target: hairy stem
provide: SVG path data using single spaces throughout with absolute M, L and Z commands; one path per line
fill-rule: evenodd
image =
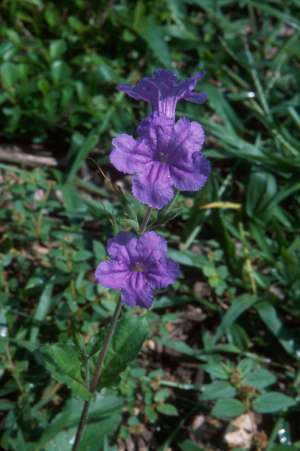
M 90 393 L 94 394 L 98 385 L 101 375 L 103 368 L 105 358 L 108 351 L 112 336 L 115 330 L 122 306 L 120 298 L 117 304 L 113 315 L 110 328 L 105 338 L 102 349 L 100 351 L 93 376 L 89 386 Z M 84 404 L 79 424 L 77 430 L 74 444 L 71 451 L 78 451 L 83 434 L 85 428 L 87 423 L 89 410 L 91 401 L 84 401 Z
M 99 354 L 94 373 L 91 381 L 89 385 L 90 394 L 94 394 L 98 385 L 101 375 L 105 359 L 110 343 L 112 337 L 120 314 L 122 305 L 120 299 L 115 309 L 112 320 L 110 328 L 106 336 L 100 353 Z M 84 404 L 79 424 L 77 430 L 74 444 L 71 451 L 78 451 L 79 449 L 81 440 L 87 423 L 89 410 L 91 401 L 84 401 Z M 148 223 L 150 219 L 152 210 L 152 209 L 148 206 L 140 227 L 140 233 L 142 234 L 146 231 Z
M 151 207 L 147 207 L 147 209 L 146 211 L 140 227 L 140 233 L 143 234 L 146 230 L 148 223 L 150 219 L 152 210 Z

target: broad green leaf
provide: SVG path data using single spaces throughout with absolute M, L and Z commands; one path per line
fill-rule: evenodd
M 228 399 L 219 399 L 213 408 L 211 412 L 211 415 L 221 419 L 228 419 L 239 416 L 240 415 L 245 411 L 245 407 L 241 401 L 235 399 L 231 399 L 227 398 Z
M 170 392 L 169 389 L 165 388 L 163 388 L 159 390 L 155 393 L 154 400 L 156 402 L 160 402 L 164 401 L 170 396 Z
M 70 67 L 63 61 L 57 60 L 52 63 L 51 70 L 51 75 L 54 82 L 57 83 L 66 82 L 69 77 L 70 77 L 71 73 Z
M 83 399 L 90 399 L 91 395 L 85 384 L 81 374 L 82 363 L 80 359 L 79 351 L 73 345 L 65 345 L 51 344 L 43 346 L 42 351 L 42 355 L 44 363 L 49 372 L 51 373 L 52 377 L 60 382 L 65 384 L 73 391 L 75 395 Z
M 288 408 L 296 405 L 296 401 L 292 398 L 284 394 L 277 392 L 271 392 L 260 395 L 253 401 L 253 406 L 256 411 L 260 413 L 272 413 L 286 410 Z
M 218 361 L 214 358 L 209 358 L 208 363 L 201 366 L 205 371 L 209 373 L 212 377 L 225 380 L 229 379 L 229 375 L 224 366 L 221 362 Z
M 183 265 L 189 266 L 197 268 L 202 269 L 204 264 L 208 262 L 207 261 L 203 256 L 194 254 L 193 252 L 187 251 L 178 251 L 170 248 L 169 253 L 170 258 L 179 263 Z
M 110 386 L 118 382 L 120 375 L 137 355 L 145 340 L 149 333 L 149 326 L 146 317 L 138 316 L 131 312 L 126 312 L 121 318 L 118 323 L 110 346 L 104 362 L 104 366 L 98 387 L 98 389 Z
M 6 89 L 10 89 L 14 87 L 17 81 L 18 76 L 17 65 L 11 62 L 4 62 L 0 67 L 0 72 L 1 80 L 3 84 Z
M 201 399 L 204 400 L 215 400 L 220 398 L 224 399 L 225 398 L 233 398 L 236 394 L 236 390 L 229 382 L 223 381 L 216 381 L 212 383 L 207 385 L 202 385 L 202 394 Z
M 176 416 L 178 415 L 178 411 L 176 407 L 170 404 L 159 404 L 157 407 L 157 411 L 163 414 L 172 416 Z
M 258 389 L 262 389 L 267 387 L 275 383 L 276 382 L 276 378 L 273 373 L 263 368 L 258 368 L 252 372 L 251 372 L 244 376 L 243 383 L 244 383 Z
M 62 56 L 65 52 L 67 48 L 66 42 L 64 40 L 60 39 L 59 39 L 51 42 L 50 47 L 50 56 L 53 60 L 61 58 Z
M 47 451 L 58 449 L 65 449 L 59 447 L 58 444 L 62 443 L 66 440 L 74 439 L 76 428 L 79 422 L 80 417 L 83 405 L 84 404 L 80 401 L 72 399 L 68 401 L 62 411 L 57 415 L 49 426 L 42 435 L 38 445 L 42 448 L 46 446 Z M 120 414 L 123 404 L 123 400 L 115 396 L 107 395 L 97 395 L 96 400 L 91 402 L 89 413 L 88 422 L 89 423 L 97 425 L 99 429 L 98 439 L 99 439 L 108 434 L 118 426 L 120 419 Z M 96 431 L 92 431 L 93 437 Z M 54 448 L 55 444 L 59 448 Z
M 237 368 L 239 372 L 241 377 L 243 378 L 254 368 L 256 364 L 254 360 L 252 359 L 244 359 L 240 362 L 239 363 Z

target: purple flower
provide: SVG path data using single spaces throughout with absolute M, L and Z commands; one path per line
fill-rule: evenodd
M 164 239 L 154 232 L 147 232 L 137 239 L 132 233 L 122 232 L 109 241 L 107 249 L 110 259 L 99 264 L 96 270 L 95 275 L 97 282 L 108 288 L 121 289 L 121 301 L 131 307 L 136 306 L 148 308 L 151 306 L 153 299 L 153 289 L 163 288 L 174 282 L 179 274 L 179 268 L 177 264 L 171 260 L 167 258 L 167 245 Z
M 210 173 L 210 166 L 206 158 L 200 151 L 204 141 L 204 132 L 202 126 L 196 122 L 190 122 L 187 118 L 182 118 L 175 123 L 171 119 L 164 116 L 155 115 L 142 122 L 138 130 L 139 137 L 135 139 L 127 134 L 121 134 L 112 141 L 114 147 L 110 156 L 111 163 L 120 171 L 125 173 L 134 174 L 133 181 L 133 195 L 141 202 L 153 208 L 159 209 L 165 206 L 174 196 L 174 188 L 183 191 L 196 191 L 203 187 L 207 180 Z
M 143 100 L 150 103 L 153 112 L 157 112 L 158 114 L 162 114 L 175 120 L 175 111 L 177 102 L 182 99 L 191 102 L 200 104 L 206 101 L 207 97 L 205 93 L 192 92 L 194 89 L 197 83 L 205 74 L 200 72 L 194 76 L 184 81 L 179 81 L 173 73 L 167 70 L 160 69 L 155 71 L 153 75 L 149 77 L 145 77 L 134 86 L 123 84 L 119 85 L 119 89 L 131 97 L 137 100 Z

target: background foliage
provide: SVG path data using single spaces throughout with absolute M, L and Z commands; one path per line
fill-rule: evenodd
M 83 362 L 91 372 L 96 350 L 116 301 L 116 294 L 95 285 L 93 274 L 96 264 L 105 257 L 105 243 L 119 228 L 135 228 L 144 212 L 130 196 L 129 183 L 107 164 L 111 138 L 121 131 L 133 132 L 138 120 L 146 114 L 146 106 L 126 98 L 115 89 L 119 82 L 134 82 L 159 67 L 173 68 L 182 78 L 204 68 L 208 74 L 201 86 L 210 99 L 205 106 L 180 104 L 179 112 L 203 123 L 207 134 L 206 151 L 214 170 L 207 187 L 197 195 L 179 195 L 171 210 L 151 219 L 157 229 L 169 239 L 171 256 L 182 265 L 182 276 L 172 289 L 159 294 L 151 312 L 125 312 L 109 355 L 101 393 L 93 405 L 92 417 L 81 449 L 132 449 L 133 443 L 138 449 L 227 450 L 226 429 L 236 417 L 253 412 L 252 450 L 297 451 L 300 446 L 297 418 L 299 414 L 300 213 L 299 94 L 299 1 L 213 0 L 90 1 L 2 0 L 0 7 L 0 69 L 1 139 L 6 162 L 0 163 L 0 285 L 0 375 L 1 447 L 6 450 L 69 450 L 83 400 L 89 397 L 82 368 Z M 53 157 L 58 166 L 29 168 L 28 155 Z M 22 164 L 16 164 L 12 145 L 17 145 L 26 152 Z M 135 358 L 149 326 L 148 335 L 139 356 Z M 108 175 L 104 179 L 96 169 L 96 164 Z

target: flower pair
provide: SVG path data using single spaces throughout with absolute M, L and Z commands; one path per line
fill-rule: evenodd
M 196 191 L 202 188 L 208 178 L 210 171 L 210 165 L 201 151 L 204 143 L 204 130 L 199 123 L 183 118 L 175 122 L 176 103 L 181 99 L 202 104 L 206 98 L 206 94 L 192 92 L 197 82 L 204 75 L 200 73 L 185 81 L 179 82 L 174 74 L 166 70 L 158 70 L 150 77 L 146 77 L 138 82 L 136 86 L 120 85 L 120 89 L 135 99 L 149 102 L 152 108 L 152 114 L 140 124 L 137 130 L 137 139 L 127 134 L 122 134 L 113 140 L 113 149 L 110 156 L 110 161 L 119 171 L 133 175 L 133 195 L 141 202 L 155 209 L 160 209 L 170 202 L 175 194 L 175 190 L 184 191 Z

